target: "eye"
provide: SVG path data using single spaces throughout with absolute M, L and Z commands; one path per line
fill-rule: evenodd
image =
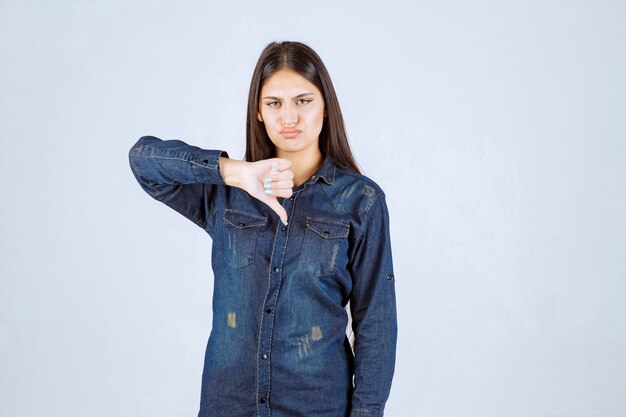
M 298 102 L 310 103 L 313 100 L 309 99 L 302 99 L 298 100 Z
M 277 101 L 273 101 L 271 102 L 267 102 L 266 105 L 268 105 L 270 107 L 278 107 L 276 106 L 275 105 L 275 104 L 279 104 L 279 102 Z

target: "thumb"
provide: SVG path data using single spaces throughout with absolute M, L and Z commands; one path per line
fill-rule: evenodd
M 285 225 L 288 222 L 287 213 L 283 206 L 279 203 L 277 199 L 274 196 L 268 203 L 267 201 L 267 205 L 275 211 L 279 216 Z

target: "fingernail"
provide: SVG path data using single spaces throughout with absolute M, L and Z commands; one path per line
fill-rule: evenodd
M 273 194 L 273 191 L 270 189 L 265 189 L 265 192 L 268 194 Z
M 272 182 L 272 178 L 271 177 L 267 177 L 263 180 L 266 182 Z
M 278 172 L 278 168 L 276 167 L 272 167 L 272 171 L 276 172 L 277 170 Z
M 272 184 L 270 183 L 265 183 L 264 186 L 266 188 L 271 188 L 272 186 Z

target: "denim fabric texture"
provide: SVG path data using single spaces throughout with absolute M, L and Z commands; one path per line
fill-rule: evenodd
M 374 181 L 363 175 L 338 166 L 327 155 L 315 174 L 294 189 L 291 198 L 277 198 L 288 214 L 288 226 L 284 225 L 271 208 L 239 188 L 226 185 L 219 167 L 219 156 L 229 157 L 226 151 L 200 148 L 176 139 L 163 140 L 153 136 L 142 136 L 129 150 L 129 162 L 133 174 L 145 192 L 184 216 L 207 232 L 213 241 L 211 258 L 214 280 L 212 307 L 212 325 L 205 353 L 198 417 L 382 417 L 394 374 L 397 332 L 395 282 L 392 259 L 388 209 L 384 192 Z M 346 333 L 348 300 L 355 338 L 353 351 Z

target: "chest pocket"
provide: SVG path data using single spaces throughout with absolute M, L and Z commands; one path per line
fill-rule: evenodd
M 225 262 L 234 268 L 238 269 L 249 265 L 254 262 L 256 245 L 260 229 L 266 224 L 267 218 L 256 214 L 250 213 L 240 210 L 226 208 L 224 214 L 225 248 Z
M 303 240 L 303 245 L 299 260 L 300 264 L 316 277 L 334 274 L 337 261 L 342 249 L 346 244 L 349 233 L 350 225 L 346 223 L 318 218 L 307 217 L 305 233 Z

